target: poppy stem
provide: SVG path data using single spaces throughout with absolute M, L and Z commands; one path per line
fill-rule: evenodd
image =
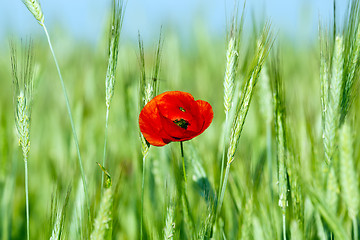
M 186 191 L 187 180 L 186 175 L 186 170 L 185 166 L 184 155 L 183 143 L 182 141 L 180 142 L 181 152 L 182 161 L 183 169 L 184 181 L 185 182 L 181 183 L 181 197 L 184 214 L 184 220 L 189 230 L 191 236 L 193 236 L 195 227 L 193 218 L 190 211 L 190 207 Z
M 145 174 L 145 170 L 146 158 L 148 154 L 148 147 L 146 151 L 144 151 L 142 162 L 142 177 L 141 194 L 141 208 L 140 225 L 140 239 L 143 239 L 143 215 L 144 197 L 144 188 Z
M 183 141 L 181 141 L 180 143 L 181 151 L 181 155 L 182 159 L 183 171 L 185 185 L 187 183 L 186 172 L 185 166 L 184 155 L 183 145 Z

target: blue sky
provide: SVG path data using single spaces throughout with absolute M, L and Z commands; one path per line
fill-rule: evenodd
M 192 37 L 194 22 L 201 22 L 210 33 L 220 37 L 224 36 L 227 19 L 231 16 L 234 0 L 128 0 L 126 10 L 123 28 L 122 37 L 131 41 L 135 41 L 137 37 L 137 31 L 141 32 L 145 40 L 152 42 L 157 38 L 161 24 L 165 27 L 170 23 L 173 30 L 183 37 Z M 316 39 L 319 17 L 325 22 L 329 22 L 332 15 L 332 0 L 247 0 L 246 23 L 250 25 L 254 14 L 256 20 L 269 19 L 279 35 L 287 35 L 296 40 L 299 39 L 309 41 Z M 45 17 L 45 21 L 50 31 L 57 26 L 61 26 L 69 31 L 70 36 L 75 39 L 81 39 L 96 44 L 107 29 L 106 24 L 106 17 L 111 4 L 111 0 L 64 0 L 60 1 L 48 0 L 40 0 Z M 32 33 L 42 34 L 41 28 L 36 22 L 20 0 L 5 0 L 0 9 L 0 39 L 5 41 L 9 33 L 26 37 Z M 346 7 L 345 1 L 338 1 L 338 12 L 342 13 Z

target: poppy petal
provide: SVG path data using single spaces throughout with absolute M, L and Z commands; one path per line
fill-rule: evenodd
M 208 102 L 201 100 L 197 100 L 196 102 L 198 106 L 200 113 L 200 114 L 204 120 L 204 121 L 200 134 L 206 130 L 210 125 L 213 119 L 214 114 L 211 106 Z
M 201 130 L 202 124 L 199 124 L 198 118 L 199 114 L 199 110 L 197 105 L 193 97 L 188 93 L 177 91 L 173 91 L 171 92 L 167 92 L 168 94 L 162 96 L 158 101 L 158 108 L 161 115 L 167 118 L 172 121 L 180 120 L 182 119 L 189 123 L 187 130 L 197 132 Z
M 165 117 L 161 116 L 161 123 L 163 127 L 164 131 L 166 131 L 166 134 L 170 136 L 172 139 L 172 141 L 183 141 L 188 140 L 196 136 L 197 134 L 197 132 L 191 131 L 183 128 L 177 125 L 172 121 Z
M 195 101 L 192 95 L 188 93 L 179 91 L 168 91 L 170 92 L 165 92 L 153 98 L 142 110 L 139 116 L 139 122 L 140 130 L 145 138 L 151 145 L 158 146 L 163 146 L 173 141 L 184 141 L 189 140 L 199 135 L 207 129 L 211 123 L 213 118 L 213 111 L 211 105 L 205 101 L 199 100 Z
M 160 122 L 160 116 L 157 109 L 156 102 L 157 101 L 150 101 L 142 110 L 139 116 L 139 122 L 140 130 L 144 136 L 147 141 L 152 145 L 157 146 L 163 146 L 170 142 L 163 139 L 170 139 L 170 137 L 163 130 Z

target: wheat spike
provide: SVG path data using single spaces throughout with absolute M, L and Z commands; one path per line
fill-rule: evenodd
M 167 213 L 166 218 L 164 230 L 164 240 L 172 240 L 174 236 L 175 229 L 174 214 L 174 206 L 169 206 L 167 209 Z
M 332 64 L 331 78 L 327 81 L 331 81 L 326 84 L 329 88 L 329 94 L 328 101 L 325 108 L 324 138 L 325 158 L 326 162 L 329 164 L 334 156 L 335 149 L 336 143 L 336 132 L 339 124 L 340 118 L 340 105 L 341 89 L 343 70 L 344 59 L 343 55 L 344 49 L 343 43 L 343 39 L 341 36 L 337 36 L 335 42 L 335 47 Z
M 224 103 L 226 118 L 228 118 L 228 116 L 232 103 L 233 94 L 234 90 L 234 84 L 236 72 L 236 66 L 238 55 L 238 53 L 236 47 L 236 41 L 234 36 L 231 36 L 229 41 L 228 43 L 228 47 L 226 55 L 226 68 L 224 80 Z
M 11 62 L 13 78 L 14 89 L 15 115 L 15 121 L 17 133 L 20 145 L 22 149 L 25 169 L 25 184 L 26 206 L 27 235 L 27 239 L 29 240 L 30 237 L 29 212 L 28 179 L 28 156 L 30 149 L 30 125 L 32 102 L 32 95 L 34 74 L 32 44 L 30 40 L 26 50 L 24 53 L 21 63 L 21 69 L 22 70 L 18 71 L 18 65 L 15 46 L 11 43 Z
M 109 44 L 108 61 L 108 65 L 105 84 L 106 86 L 106 104 L 108 110 L 114 93 L 115 77 L 118 59 L 120 33 L 122 26 L 124 11 L 123 2 L 114 0 L 113 3 L 112 22 L 111 20 L 109 35 Z
M 100 203 L 100 207 L 96 218 L 94 221 L 94 228 L 92 233 L 91 234 L 90 239 L 92 240 L 96 240 L 111 239 L 112 231 L 112 224 L 113 198 L 112 183 L 111 178 L 108 172 L 98 163 L 99 167 L 101 168 L 105 175 L 106 179 L 104 187 L 105 187 L 105 192 L 104 190 L 103 195 Z
M 237 108 L 236 114 L 231 131 L 230 142 L 227 155 L 228 163 L 229 165 L 234 160 L 234 156 L 237 148 L 238 143 L 243 127 L 247 113 L 248 112 L 252 96 L 253 96 L 253 91 L 257 81 L 266 57 L 268 53 L 271 43 L 271 37 L 269 33 L 269 26 L 267 25 L 264 29 L 261 38 L 258 42 L 257 47 L 257 52 L 256 56 L 253 60 L 253 64 L 251 69 L 243 91 L 243 95 L 240 103 Z
M 332 166 L 328 175 L 326 190 L 326 197 L 328 204 L 329 207 L 333 214 L 336 214 L 337 210 L 338 203 L 339 197 L 338 199 L 339 189 L 338 181 L 337 179 L 334 168 Z
M 243 223 L 241 227 L 241 240 L 251 239 L 252 233 L 252 224 L 253 206 L 253 200 L 250 196 L 246 203 L 244 208 L 243 219 Z
M 43 26 L 44 24 L 44 16 L 42 11 L 41 8 L 40 2 L 37 0 L 22 0 L 24 4 L 25 4 L 28 9 L 33 15 L 40 25 Z
M 359 187 L 357 175 L 354 167 L 353 152 L 351 130 L 349 125 L 346 120 L 340 131 L 340 171 L 341 195 L 346 204 L 348 211 L 349 216 L 352 220 L 357 216 L 359 209 Z

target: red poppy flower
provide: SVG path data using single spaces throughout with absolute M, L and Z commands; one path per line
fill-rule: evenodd
M 201 100 L 195 101 L 192 95 L 188 93 L 179 91 L 167 91 L 155 97 L 149 102 L 145 106 L 142 110 L 139 117 L 139 122 L 140 130 L 145 138 L 151 145 L 158 146 L 163 146 L 171 142 L 190 140 L 205 131 L 211 123 L 213 118 L 213 111 L 211 106 L 208 102 Z

